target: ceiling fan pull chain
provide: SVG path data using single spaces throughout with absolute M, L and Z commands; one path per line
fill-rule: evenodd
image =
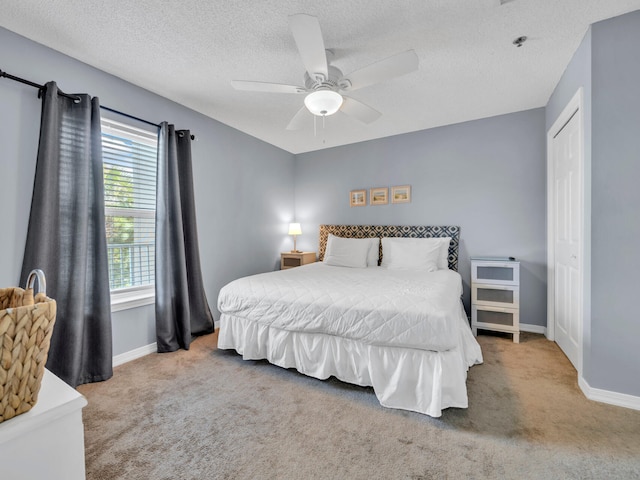
M 323 122 L 323 130 L 322 143 L 325 144 L 326 142 L 326 136 L 325 121 L 326 115 L 324 115 L 322 116 Z

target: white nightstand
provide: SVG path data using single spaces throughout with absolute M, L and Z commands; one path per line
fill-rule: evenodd
M 472 328 L 474 335 L 478 335 L 476 330 L 480 329 L 512 333 L 514 343 L 519 343 L 519 273 L 520 263 L 513 258 L 471 257 L 471 264 L 472 271 L 471 280 L 472 298 L 471 302 L 472 314 Z
M 281 270 L 297 267 L 307 264 L 316 262 L 316 252 L 282 252 L 281 255 Z

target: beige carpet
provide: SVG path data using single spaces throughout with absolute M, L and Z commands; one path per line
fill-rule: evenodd
M 486 363 L 471 368 L 468 379 L 470 409 L 447 409 L 440 419 L 381 407 L 371 389 L 352 386 L 333 379 L 323 382 L 263 362 L 243 361 L 236 353 L 215 349 L 216 334 L 196 339 L 190 351 L 150 355 L 116 368 L 114 377 L 106 382 L 78 387 L 90 403 L 84 410 L 87 475 L 88 480 L 143 479 L 428 479 L 640 479 L 640 412 L 588 401 L 578 389 L 575 372 L 557 346 L 539 335 L 523 334 L 519 345 L 505 337 L 479 335 Z

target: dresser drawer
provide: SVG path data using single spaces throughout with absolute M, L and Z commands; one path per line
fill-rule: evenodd
M 499 262 L 491 261 L 484 262 L 480 261 L 472 261 L 472 281 L 477 283 L 501 285 L 519 285 L 519 262 L 513 262 L 507 261 L 503 263 Z
M 472 283 L 472 304 L 510 308 L 519 308 L 519 286 Z

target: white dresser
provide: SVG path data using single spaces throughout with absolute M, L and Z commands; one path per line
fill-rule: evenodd
M 520 262 L 511 257 L 471 257 L 471 264 L 472 271 L 471 282 L 472 298 L 471 302 L 472 316 L 472 329 L 475 336 L 478 329 L 512 333 L 514 343 L 519 343 L 519 303 L 520 283 L 519 276 Z
M 86 398 L 46 369 L 37 402 L 30 411 L 0 423 L 0 478 L 10 480 L 85 480 L 84 432 L 82 420 L 82 408 L 87 405 Z

